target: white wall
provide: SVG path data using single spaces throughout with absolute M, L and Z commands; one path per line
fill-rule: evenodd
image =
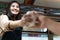
M 56 8 L 60 8 L 60 0 L 35 0 L 34 6 L 35 5 L 44 6 Z

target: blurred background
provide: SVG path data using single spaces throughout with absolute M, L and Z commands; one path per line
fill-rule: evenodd
M 34 10 L 39 12 L 43 12 L 46 13 L 42 15 L 48 16 L 52 17 L 50 18 L 57 22 L 60 22 L 60 0 L 16 0 L 17 1 L 22 5 L 20 6 L 22 14 L 20 15 L 24 15 L 24 13 L 26 13 L 28 11 Z M 54 34 L 50 32 L 47 28 L 41 29 L 37 28 L 35 31 L 35 29 L 31 30 L 27 31 L 29 30 L 23 30 L 22 33 L 22 40 L 60 40 L 60 36 Z M 3 11 L 5 14 L 6 10 L 6 9 L 9 4 L 9 2 L 14 1 L 16 1 L 14 0 L 0 0 L 0 15 L 1 15 Z

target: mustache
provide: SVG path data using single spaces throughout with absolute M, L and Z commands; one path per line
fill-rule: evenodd
M 12 11 L 14 11 L 18 12 L 20 11 L 16 9 L 12 9 Z

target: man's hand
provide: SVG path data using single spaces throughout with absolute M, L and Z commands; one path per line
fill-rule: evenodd
M 36 18 L 36 24 L 38 24 L 38 25 L 36 25 L 36 27 L 45 28 L 45 18 L 47 17 L 43 15 L 41 15 L 43 12 L 37 12 L 37 11 L 33 11 L 33 13 L 37 18 Z M 40 14 L 41 13 L 41 14 Z

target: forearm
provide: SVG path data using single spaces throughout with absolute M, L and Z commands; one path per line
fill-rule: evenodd
M 59 32 L 60 28 L 60 23 L 58 22 L 56 22 L 50 19 L 47 19 L 46 23 L 45 24 L 48 29 L 49 30 L 53 33 L 59 35 L 60 35 L 60 30 Z
M 23 20 L 11 21 L 12 20 L 9 21 L 10 27 L 11 28 L 22 27 L 26 24 L 25 23 Z

